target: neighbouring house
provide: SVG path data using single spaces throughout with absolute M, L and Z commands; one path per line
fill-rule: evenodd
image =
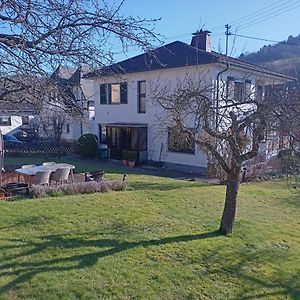
M 37 117 L 35 108 L 31 103 L 25 102 L 16 103 L 8 101 L 1 101 L 0 104 L 1 105 L 0 110 L 0 131 L 4 134 L 13 134 L 21 130 L 26 130 L 32 128 L 36 128 L 37 124 Z
M 57 86 L 59 90 L 58 96 L 60 99 L 50 101 L 45 104 L 39 115 L 40 123 L 39 133 L 43 136 L 49 138 L 57 138 L 68 141 L 72 141 L 77 140 L 82 134 L 95 132 L 95 112 L 92 92 L 93 90 L 93 83 L 91 80 L 83 78 L 83 75 L 88 71 L 81 67 L 76 68 L 62 67 L 58 67 L 50 78 Z M 74 108 L 78 108 L 78 111 L 74 110 Z
M 147 53 L 139 55 L 102 69 L 88 73 L 85 78 L 93 80 L 94 84 L 91 94 L 95 109 L 95 122 L 97 126 L 97 133 L 101 144 L 107 146 L 110 159 L 122 160 L 122 150 L 134 150 L 139 152 L 139 160 L 157 163 L 170 167 L 187 169 L 205 173 L 208 163 L 206 155 L 194 145 L 177 144 L 172 128 L 163 128 L 158 120 L 164 118 L 165 114 L 164 109 L 155 104 L 155 90 L 161 86 L 167 85 L 175 86 L 176 82 L 188 76 L 197 80 L 201 75 L 209 83 L 217 87 L 220 82 L 226 82 L 228 87 L 232 86 L 236 100 L 249 88 L 254 89 L 256 97 L 263 97 L 268 85 L 284 84 L 292 78 L 262 67 L 244 62 L 212 51 L 210 32 L 201 30 L 194 34 L 190 44 L 178 41 L 173 42 Z M 218 92 L 213 96 L 218 99 Z

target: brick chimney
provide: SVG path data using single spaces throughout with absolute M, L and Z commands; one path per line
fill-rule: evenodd
M 194 33 L 193 32 L 193 37 L 190 45 L 193 47 L 209 52 L 211 52 L 211 38 L 210 33 L 212 32 L 205 30 L 204 32 L 201 28 L 201 30 Z

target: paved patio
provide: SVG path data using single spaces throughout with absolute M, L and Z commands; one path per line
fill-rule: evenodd
M 164 167 L 156 167 L 148 165 L 136 166 L 132 168 L 123 165 L 122 161 L 108 160 L 96 160 L 84 159 L 77 157 L 71 156 L 66 157 L 68 162 L 81 160 L 87 162 L 97 162 L 97 169 L 103 169 L 104 171 L 109 170 L 114 170 L 121 173 L 129 173 L 148 175 L 186 180 L 194 180 L 213 183 L 217 182 L 216 180 L 207 178 L 207 177 L 200 173 L 195 172 L 191 172 L 180 170 L 175 170 Z

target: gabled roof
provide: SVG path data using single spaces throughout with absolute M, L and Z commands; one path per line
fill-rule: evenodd
M 213 51 L 212 52 L 208 52 L 179 41 L 175 41 L 159 48 L 131 58 L 101 69 L 89 73 L 84 76 L 87 78 L 91 78 L 101 76 L 118 75 L 129 73 L 143 72 L 148 71 L 166 69 L 200 65 L 217 63 L 226 64 L 251 71 L 257 72 L 291 80 L 295 80 L 293 78 L 271 70 L 267 68 L 249 63 L 227 56 L 218 53 Z

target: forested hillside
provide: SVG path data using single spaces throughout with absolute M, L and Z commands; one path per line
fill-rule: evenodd
M 285 41 L 276 44 L 270 45 L 266 45 L 259 50 L 258 52 L 252 53 L 246 55 L 242 54 L 239 58 L 245 61 L 257 64 L 263 65 L 272 69 L 297 78 L 300 82 L 300 35 L 296 37 L 291 36 Z

